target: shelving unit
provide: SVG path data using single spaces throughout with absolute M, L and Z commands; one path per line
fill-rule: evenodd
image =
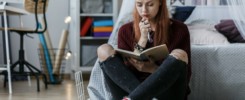
M 114 15 L 109 13 L 108 14 L 104 13 L 105 14 L 97 13 L 91 13 L 93 14 L 87 13 L 84 13 L 80 14 L 80 16 L 84 16 L 97 17 L 112 17 Z
M 80 26 L 81 19 L 85 17 L 100 18 L 105 18 L 112 19 L 114 24 L 116 22 L 118 14 L 118 0 L 110 0 L 112 5 L 112 12 L 110 13 L 81 13 L 80 4 L 81 0 L 70 0 L 70 15 L 72 19 L 70 26 L 70 37 L 69 35 L 70 45 L 71 51 L 73 52 L 73 56 L 71 62 L 73 64 L 72 66 L 72 70 L 76 71 L 81 70 L 84 72 L 91 72 L 92 68 L 93 65 L 81 65 L 81 63 L 80 62 L 83 54 L 79 54 L 81 53 L 81 50 L 80 50 L 83 45 L 99 45 L 107 42 L 109 38 L 110 37 L 96 37 L 90 36 L 80 37 L 80 30 L 81 24 Z

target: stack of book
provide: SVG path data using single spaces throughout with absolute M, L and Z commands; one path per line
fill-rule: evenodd
M 91 28 L 93 21 L 94 20 L 90 17 L 86 17 L 82 19 L 81 20 L 81 25 L 80 32 L 80 36 L 83 37 L 87 35 L 91 35 L 86 33 L 89 33 L 89 31 Z
M 94 21 L 93 24 L 94 28 L 93 26 L 93 33 L 94 31 L 93 36 L 96 37 L 109 37 L 110 36 L 113 29 L 113 21 L 111 20 L 101 20 L 97 21 Z

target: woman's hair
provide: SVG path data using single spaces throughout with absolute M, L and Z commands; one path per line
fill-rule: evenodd
M 154 35 L 154 46 L 167 43 L 168 41 L 168 30 L 170 21 L 169 20 L 168 10 L 166 4 L 166 0 L 160 0 L 159 3 L 161 3 L 160 8 L 159 6 L 159 10 L 156 16 L 155 17 L 156 25 L 156 29 Z M 135 39 L 138 41 L 140 37 L 141 33 L 140 32 L 139 23 L 141 20 L 142 19 L 138 12 L 136 8 L 136 5 L 133 13 L 134 21 L 134 25 Z

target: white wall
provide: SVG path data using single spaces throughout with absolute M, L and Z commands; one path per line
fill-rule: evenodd
M 62 30 L 66 28 L 67 28 L 67 26 L 64 22 L 65 17 L 69 16 L 68 15 L 68 10 L 69 0 L 49 0 L 48 8 L 47 11 L 47 15 L 48 29 L 52 43 L 54 48 L 57 48 L 61 34 Z M 38 55 L 38 47 L 39 39 L 38 34 L 28 34 L 33 37 L 35 38 L 33 39 L 32 39 L 26 36 L 24 36 L 24 47 L 26 55 L 26 60 L 38 68 L 40 68 L 39 60 Z M 20 40 L 18 39 L 20 38 L 18 34 L 15 33 L 11 33 L 11 42 L 12 54 L 13 58 L 12 61 L 14 62 L 18 60 L 19 45 Z M 24 26 L 33 27 L 34 29 L 35 24 L 35 20 L 33 14 L 29 15 L 27 15 L 22 17 Z M 20 21 L 20 20 L 18 16 L 11 16 L 10 19 L 10 26 L 13 27 L 18 26 Z M 67 70 L 66 72 L 69 72 L 69 68 Z

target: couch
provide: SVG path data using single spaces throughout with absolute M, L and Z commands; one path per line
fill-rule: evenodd
M 194 43 L 191 44 L 191 54 L 192 74 L 190 82 L 191 93 L 189 96 L 189 100 L 245 100 L 245 44 L 241 43 L 230 43 L 225 40 L 223 35 L 217 35 L 225 42 L 218 42 L 214 38 L 208 42 L 202 42 L 198 44 Z M 99 66 L 98 62 L 96 62 L 92 71 L 91 76 L 94 79 L 89 82 L 88 91 L 91 99 L 99 99 L 97 98 L 108 100 L 112 99 L 110 92 L 105 84 L 104 77 L 102 72 Z M 222 19 L 230 18 L 229 14 L 227 14 L 227 7 L 204 7 L 200 6 L 195 8 L 193 12 L 190 16 L 185 22 L 186 24 L 191 26 L 194 20 L 205 19 L 212 19 L 213 23 L 217 23 Z M 120 26 L 125 23 L 132 19 L 131 12 L 132 14 L 133 5 L 131 0 L 124 0 L 121 9 L 119 16 L 114 28 L 113 33 L 109 39 L 108 43 L 116 47 L 117 45 L 117 32 Z M 210 39 L 212 36 L 207 35 L 207 39 Z M 191 38 L 196 39 L 196 36 Z M 200 22 L 199 20 L 195 22 Z M 206 21 L 201 21 L 202 23 Z M 203 26 L 207 26 L 207 24 Z

